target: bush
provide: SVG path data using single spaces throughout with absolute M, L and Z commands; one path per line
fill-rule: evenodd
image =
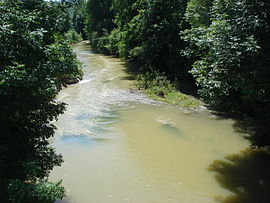
M 137 82 L 137 87 L 140 89 L 145 89 L 148 96 L 153 99 L 171 104 L 175 104 L 181 107 L 182 108 L 196 108 L 198 107 L 202 104 L 197 100 L 178 91 L 175 87 L 167 78 L 164 73 L 162 74 L 156 71 L 150 71 L 152 72 L 147 72 L 142 74 L 138 74 L 136 78 Z
M 80 34 L 79 34 L 73 29 L 71 30 L 69 30 L 66 34 L 65 32 L 64 38 L 67 42 L 68 40 L 68 43 L 73 43 L 78 42 L 83 40 Z

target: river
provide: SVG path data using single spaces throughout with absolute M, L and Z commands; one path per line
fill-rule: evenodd
M 207 110 L 189 112 L 172 105 L 158 103 L 151 100 L 141 93 L 131 89 L 134 85 L 134 81 L 126 68 L 126 64 L 118 58 L 93 53 L 86 41 L 74 45 L 74 50 L 83 65 L 84 76 L 83 80 L 62 90 L 59 95 L 58 100 L 68 104 L 67 111 L 55 122 L 57 129 L 53 144 L 57 151 L 63 155 L 65 161 L 61 167 L 57 167 L 52 171 L 50 179 L 55 181 L 61 179 L 67 191 L 67 198 L 59 202 L 82 203 L 120 203 L 124 202 L 143 203 L 180 203 L 184 202 L 201 203 L 216 202 L 219 197 L 224 197 L 231 195 L 230 191 L 220 185 L 210 167 L 215 160 L 224 160 L 227 155 L 238 153 L 246 148 L 250 144 L 243 136 L 235 131 L 233 127 L 234 121 L 229 119 L 220 119 L 212 114 Z

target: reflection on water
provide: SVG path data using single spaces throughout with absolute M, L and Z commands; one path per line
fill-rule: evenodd
M 84 79 L 77 84 L 72 85 L 61 91 L 58 99 L 69 104 L 67 110 L 56 123 L 58 129 L 55 136 L 54 145 L 59 153 L 63 154 L 65 161 L 61 167 L 55 168 L 51 175 L 51 180 L 63 179 L 63 183 L 67 190 L 67 199 L 58 202 L 81 203 L 120 203 L 124 202 L 143 203 L 172 203 L 187 202 L 204 203 L 216 202 L 216 197 L 223 197 L 233 194 L 230 190 L 217 182 L 212 171 L 216 169 L 208 170 L 210 164 L 215 160 L 221 160 L 229 154 L 235 154 L 247 147 L 249 143 L 233 130 L 233 120 L 216 120 L 207 111 L 185 113 L 174 106 L 157 103 L 145 97 L 142 93 L 132 90 L 134 82 L 126 69 L 125 63 L 116 58 L 91 53 L 89 46 L 84 41 L 74 47 L 79 59 L 84 65 Z
M 61 135 L 57 141 L 58 144 L 62 144 L 77 143 L 83 146 L 88 146 L 92 144 L 93 144 L 92 138 L 91 140 L 90 137 L 86 135 L 76 135 L 68 134 L 64 134 L 62 137 Z
M 100 142 L 104 142 L 108 140 L 108 138 L 96 137 L 91 136 L 87 135 L 83 135 L 63 134 L 63 135 L 58 137 L 57 140 L 56 144 L 59 145 L 73 144 L 77 144 L 83 147 L 91 147 L 91 146 Z

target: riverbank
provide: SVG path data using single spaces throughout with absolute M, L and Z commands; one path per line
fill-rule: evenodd
M 190 95 L 185 94 L 178 90 L 175 84 L 170 81 L 165 74 L 166 73 L 161 73 L 157 71 L 141 71 L 140 65 L 135 63 L 130 62 L 118 56 L 113 56 L 125 62 L 126 71 L 130 74 L 132 79 L 135 80 L 134 86 L 132 85 L 131 89 L 137 89 L 142 91 L 151 99 L 161 102 L 169 104 L 176 105 L 183 109 L 193 110 L 197 110 L 201 109 L 201 107 L 205 105 L 201 100 Z M 101 52 L 96 50 L 92 48 L 96 54 Z M 100 54 L 105 54 L 104 52 Z
M 142 89 L 146 93 L 148 97 L 154 100 L 162 102 L 169 104 L 173 104 L 176 105 L 181 108 L 194 110 L 195 109 L 199 109 L 203 104 L 203 102 L 193 96 L 182 93 L 175 87 L 175 85 L 170 82 L 165 75 L 157 72 L 147 72 L 145 73 L 141 73 L 136 76 L 136 84 L 137 88 L 141 90 Z

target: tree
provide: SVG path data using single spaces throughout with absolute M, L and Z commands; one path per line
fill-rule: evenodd
M 84 0 L 71 0 L 67 2 L 66 2 L 68 9 L 67 8 L 69 18 L 70 20 L 70 30 L 72 30 L 76 32 L 78 34 L 84 39 L 88 39 L 87 38 L 85 30 L 85 25 L 84 25 L 86 18 L 85 19 L 86 1 Z
M 112 0 L 101 0 L 103 1 L 97 0 L 91 0 L 87 2 L 86 11 L 87 11 L 86 22 L 86 32 L 90 41 L 92 46 L 96 48 L 98 48 L 98 46 L 100 40 L 98 39 L 105 35 L 106 35 L 111 32 L 114 27 L 114 25 L 113 21 L 114 15 L 110 8 L 112 4 Z
M 238 114 L 244 114 L 255 119 L 257 123 L 265 123 L 270 117 L 269 113 L 270 107 L 270 95 L 269 91 L 270 87 L 269 79 L 270 75 L 270 58 L 269 60 L 270 49 L 267 43 L 270 36 L 269 24 L 270 4 L 267 0 L 257 0 L 253 1 L 245 0 L 215 0 L 211 9 L 212 17 L 210 25 L 204 24 L 201 26 L 195 21 L 191 21 L 193 28 L 184 33 L 184 38 L 190 43 L 190 47 L 186 53 L 197 58 L 193 66 L 192 73 L 196 78 L 197 84 L 202 88 L 199 92 L 203 99 L 213 107 Z M 269 134 L 269 128 L 263 128 L 265 132 L 260 132 L 260 139 L 256 141 L 256 145 L 266 145 L 270 144 Z
M 185 14 L 187 22 L 193 27 L 208 26 L 210 25 L 211 21 L 210 16 L 211 18 L 211 10 L 213 2 L 212 0 L 189 0 L 187 6 L 186 10 L 186 14 Z
M 23 1 L 11 0 L 7 0 L 0 3 L 0 103 L 1 107 L 0 114 L 1 135 L 0 148 L 0 191 L 1 201 L 6 202 L 51 202 L 58 198 L 62 198 L 65 194 L 64 188 L 59 183 L 51 183 L 47 181 L 49 173 L 55 166 L 59 166 L 63 160 L 61 155 L 56 154 L 54 149 L 50 146 L 47 139 L 53 136 L 55 127 L 51 122 L 56 119 L 59 114 L 63 113 L 66 104 L 56 102 L 55 98 L 62 86 L 68 83 L 75 78 L 80 78 L 81 74 L 78 63 L 75 56 L 65 42 L 56 40 L 66 31 L 65 26 L 64 9 L 62 5 L 58 3 L 45 2 L 41 0 L 27 0 Z
M 105 8 L 93 1 L 89 1 L 89 10 L 91 18 L 88 22 L 90 29 L 88 29 L 92 36 L 96 37 L 90 39 L 94 48 L 105 53 L 115 54 L 121 57 L 138 62 L 145 71 L 154 71 L 165 72 L 169 78 L 173 80 L 176 78 L 181 81 L 187 79 L 193 81 L 190 73 L 188 73 L 189 67 L 189 60 L 181 56 L 179 50 L 185 48 L 186 44 L 179 36 L 179 32 L 187 28 L 187 24 L 184 19 L 187 0 L 170 0 L 166 1 L 158 0 L 153 1 L 151 0 L 112 0 L 111 7 L 107 6 L 107 12 L 114 13 L 109 18 L 102 16 L 100 11 L 96 16 L 98 9 Z M 107 28 L 104 24 L 105 20 L 114 18 L 115 28 L 112 30 Z M 103 4 L 108 1 L 102 1 Z M 100 20 L 102 17 L 104 21 Z

